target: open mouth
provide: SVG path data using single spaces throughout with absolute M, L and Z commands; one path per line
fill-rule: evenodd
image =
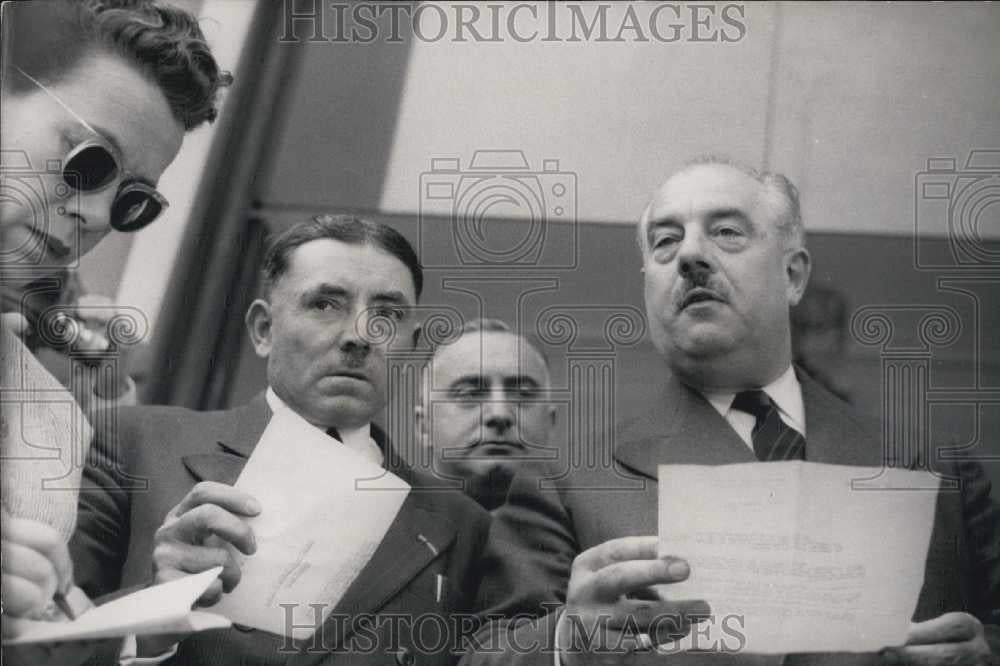
M 682 300 L 680 309 L 682 310 L 692 305 L 707 302 L 724 302 L 726 301 L 713 291 L 702 288 L 695 288 L 688 292 Z

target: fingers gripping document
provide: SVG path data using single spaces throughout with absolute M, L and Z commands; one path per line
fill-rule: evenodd
M 241 567 L 240 584 L 211 609 L 236 623 L 299 639 L 309 638 L 326 618 L 377 549 L 409 493 L 409 485 L 380 466 L 335 441 L 288 410 L 279 410 L 274 414 L 235 485 L 255 497 L 263 507 L 260 515 L 249 520 L 258 546 L 254 555 L 246 556 L 231 548 Z M 358 488 L 365 479 L 379 479 L 378 489 Z
M 659 467 L 659 553 L 687 559 L 691 572 L 688 580 L 661 591 L 675 598 L 702 598 L 710 604 L 715 620 L 705 625 L 710 633 L 713 626 L 729 627 L 729 647 L 733 647 L 732 628 L 739 626 L 743 653 L 870 652 L 904 643 L 922 584 L 937 495 L 938 479 L 926 472 L 886 469 L 881 473 L 892 476 L 892 490 L 858 490 L 851 480 L 871 478 L 874 469 L 792 461 L 711 466 L 673 465 Z M 714 638 L 692 634 L 685 641 L 713 645 Z
M 92 608 L 71 621 L 61 622 L 6 618 L 4 623 L 9 623 L 10 637 L 4 637 L 4 644 L 12 644 L 84 640 L 142 634 L 190 633 L 204 630 L 229 627 L 232 623 L 223 616 L 209 612 L 190 610 L 196 600 L 220 574 L 221 566 L 209 570 L 145 589 Z

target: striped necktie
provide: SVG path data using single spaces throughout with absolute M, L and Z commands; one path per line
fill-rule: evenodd
M 759 461 L 805 460 L 805 440 L 802 434 L 787 425 L 780 417 L 777 407 L 763 390 L 750 390 L 738 393 L 732 402 L 732 408 L 751 414 L 757 419 L 751 435 L 754 452 Z

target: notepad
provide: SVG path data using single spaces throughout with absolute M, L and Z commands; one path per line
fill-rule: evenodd
M 4 638 L 4 644 L 19 644 L 84 640 L 127 636 L 131 634 L 141 635 L 189 633 L 232 626 L 230 620 L 215 613 L 190 610 L 195 602 L 221 573 L 221 566 L 206 571 L 140 590 L 91 609 L 72 621 L 60 622 L 37 621 L 18 618 L 6 618 L 4 623 L 10 626 L 12 638 Z

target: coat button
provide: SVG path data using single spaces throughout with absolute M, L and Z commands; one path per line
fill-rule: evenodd
M 413 666 L 415 663 L 415 656 L 409 648 L 405 647 L 396 652 L 396 664 L 400 666 Z

